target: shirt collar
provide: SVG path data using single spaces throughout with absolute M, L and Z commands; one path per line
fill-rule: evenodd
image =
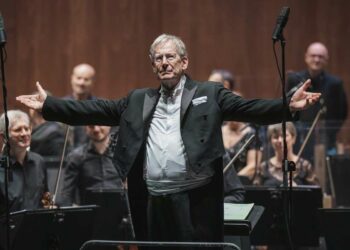
M 22 164 L 21 164 L 16 160 L 14 156 L 10 156 L 9 158 L 9 162 L 10 166 L 22 166 Z M 31 153 L 30 155 L 28 151 L 27 150 L 23 163 L 24 166 L 27 162 L 32 162 L 33 160 L 33 159 L 31 155 Z
M 184 75 L 182 75 L 178 83 L 174 89 L 174 90 L 169 93 L 169 91 L 165 89 L 161 84 L 161 87 L 159 93 L 163 96 L 172 97 L 179 96 L 181 93 L 184 87 L 186 80 L 186 76 Z

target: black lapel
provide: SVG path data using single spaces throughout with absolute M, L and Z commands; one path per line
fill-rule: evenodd
M 180 112 L 181 122 L 192 100 L 197 88 L 197 85 L 192 80 L 187 77 L 185 85 L 183 90 L 181 104 L 181 114 Z
M 143 108 L 143 114 L 142 114 L 144 122 L 148 120 L 150 115 L 151 115 L 152 111 L 157 103 L 159 96 L 159 89 L 149 89 L 146 94 L 145 96 Z

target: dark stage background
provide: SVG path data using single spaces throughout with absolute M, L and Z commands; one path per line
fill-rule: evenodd
M 271 34 L 281 7 L 287 5 L 291 7 L 289 22 L 285 30 L 285 36 L 287 40 L 287 70 L 304 70 L 304 53 L 308 44 L 314 41 L 325 42 L 330 52 L 329 71 L 343 78 L 348 96 L 350 97 L 350 28 L 349 17 L 350 1 L 343 0 L 180 0 L 31 0 L 0 0 L 0 10 L 4 17 L 8 39 L 6 70 L 10 107 L 24 108 L 15 101 L 15 96 L 35 91 L 34 82 L 39 79 L 43 86 L 57 96 L 63 96 L 70 93 L 70 77 L 72 66 L 85 61 L 95 66 L 98 73 L 94 90 L 95 95 L 108 98 L 119 98 L 135 87 L 157 86 L 148 57 L 148 48 L 155 37 L 162 33 L 170 33 L 180 36 L 186 43 L 189 51 L 190 65 L 189 73 L 194 79 L 205 80 L 213 68 L 225 68 L 234 72 L 239 82 L 239 87 L 246 97 L 257 97 L 270 98 L 280 96 L 280 87 L 272 51 Z M 343 131 L 342 141 L 350 144 L 350 134 Z

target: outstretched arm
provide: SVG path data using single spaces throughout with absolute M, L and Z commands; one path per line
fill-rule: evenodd
M 126 108 L 126 97 L 119 100 L 101 100 L 103 99 L 79 101 L 73 100 L 64 100 L 52 97 L 48 97 L 44 89 L 37 82 L 37 87 L 39 94 L 18 96 L 16 99 L 29 108 L 34 109 L 42 113 L 45 120 L 62 122 L 71 125 L 98 125 L 115 126 L 119 124 L 120 116 Z
M 263 99 L 244 99 L 241 97 L 236 95 L 220 86 L 218 98 L 218 102 L 223 113 L 223 120 L 235 120 L 247 122 L 251 122 L 264 125 L 269 124 L 278 123 L 282 121 L 284 111 L 283 110 L 282 99 L 275 99 L 271 100 Z M 319 99 L 321 95 L 320 93 L 315 93 L 307 92 L 306 90 L 312 82 L 308 79 L 300 88 L 295 91 L 289 102 L 289 109 L 288 120 L 293 119 L 292 113 L 296 111 L 307 109 L 310 106 L 315 104 Z
M 43 105 L 47 97 L 47 95 L 45 91 L 41 86 L 39 82 L 36 82 L 36 86 L 38 91 L 38 94 L 28 95 L 23 95 L 16 97 L 16 100 L 20 102 L 29 108 L 33 109 L 41 113 Z

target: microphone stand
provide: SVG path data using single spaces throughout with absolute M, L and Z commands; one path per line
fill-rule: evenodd
M 289 243 L 291 249 L 293 249 L 293 245 L 291 232 L 292 214 L 292 198 L 293 188 L 292 184 L 293 180 L 293 172 L 296 169 L 294 161 L 288 161 L 288 152 L 286 140 L 286 124 L 287 118 L 289 111 L 289 107 L 287 102 L 286 89 L 285 85 L 286 81 L 285 76 L 285 46 L 286 42 L 282 32 L 279 39 L 281 47 L 281 65 L 282 63 L 281 72 L 282 93 L 283 107 L 282 134 L 283 140 L 283 158 L 282 162 L 283 178 L 283 190 L 288 190 L 287 195 L 283 194 L 283 201 L 285 213 L 285 219 L 288 238 Z M 289 186 L 288 183 L 288 174 L 289 176 Z
M 7 92 L 5 76 L 4 63 L 4 58 L 5 42 L 0 44 L 0 57 L 1 77 L 2 83 L 3 101 L 3 105 L 5 120 L 5 139 L 6 137 L 5 144 L 5 148 L 3 156 L 1 158 L 1 167 L 4 167 L 4 181 L 5 191 L 6 223 L 6 250 L 10 250 L 10 214 L 9 199 L 9 195 L 8 190 L 9 182 L 12 178 L 10 174 L 9 158 L 10 154 L 9 131 L 8 132 L 9 122 L 7 112 L 8 108 L 7 107 Z

